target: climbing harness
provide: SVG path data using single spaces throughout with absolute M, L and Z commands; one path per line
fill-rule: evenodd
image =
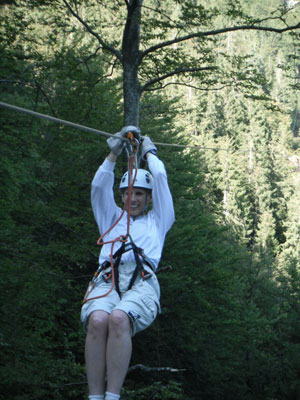
M 106 261 L 99 267 L 94 276 L 94 282 L 98 282 L 97 281 L 101 272 L 106 272 L 102 274 L 102 278 L 104 282 L 108 282 L 110 279 L 114 280 L 114 287 L 121 298 L 121 293 L 119 285 L 119 267 L 122 255 L 126 252 L 132 250 L 134 254 L 136 265 L 135 269 L 133 273 L 127 288 L 127 291 L 131 289 L 138 276 L 139 272 L 143 279 L 148 279 L 152 277 L 152 273 L 145 269 L 144 264 L 146 264 L 153 272 L 153 267 L 151 263 L 144 253 L 142 248 L 137 247 L 132 240 L 131 236 L 129 236 L 130 241 L 126 242 L 121 239 L 122 243 L 121 247 L 113 254 L 113 267 L 110 262 Z M 87 300 L 89 301 L 93 299 L 98 298 L 98 296 Z M 111 290 L 106 294 L 105 295 L 109 294 Z
M 114 224 L 104 233 L 100 237 L 97 242 L 98 245 L 111 244 L 110 261 L 106 261 L 102 263 L 94 274 L 93 278 L 88 287 L 83 300 L 83 304 L 96 299 L 104 297 L 111 293 L 114 288 L 121 297 L 121 294 L 119 284 L 119 267 L 122 255 L 126 252 L 132 250 L 134 255 L 136 266 L 129 283 L 127 290 L 130 290 L 134 284 L 139 274 L 145 279 L 151 278 L 152 274 L 144 268 L 144 264 L 150 267 L 152 271 L 155 271 L 150 261 L 146 256 L 141 248 L 140 248 L 134 243 L 130 234 L 130 207 L 132 191 L 137 175 L 138 170 L 137 159 L 137 155 L 140 144 L 140 138 L 133 132 L 128 132 L 127 135 L 126 150 L 128 157 L 128 197 L 120 216 Z M 127 211 L 127 230 L 126 235 L 122 235 L 110 241 L 103 242 L 103 238 L 117 225 L 124 215 L 125 211 Z M 99 278 L 100 273 L 104 272 L 105 270 L 109 270 L 102 274 L 102 279 L 107 283 L 111 278 L 111 287 L 105 294 L 98 296 L 88 298 L 88 297 L 94 288 Z M 120 241 L 121 245 L 120 247 L 114 254 L 114 245 Z

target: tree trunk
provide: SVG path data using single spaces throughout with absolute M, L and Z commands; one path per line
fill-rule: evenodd
M 133 125 L 138 126 L 139 122 L 139 118 L 140 86 L 138 78 L 138 69 L 140 62 L 140 53 L 139 49 L 140 43 L 140 27 L 141 9 L 143 1 L 141 0 L 130 0 L 127 5 L 128 11 L 126 23 L 123 36 L 122 49 L 123 77 L 124 110 L 124 126 L 129 125 Z
M 124 104 L 124 126 L 131 125 L 138 126 L 139 122 L 139 109 L 140 93 L 140 89 L 137 74 L 137 69 L 131 66 L 124 63 L 123 80 Z

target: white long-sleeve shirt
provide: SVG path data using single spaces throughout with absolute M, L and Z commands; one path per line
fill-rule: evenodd
M 145 254 L 150 260 L 156 269 L 160 260 L 166 234 L 174 222 L 175 218 L 173 203 L 167 180 L 167 174 L 163 162 L 154 155 L 149 153 L 147 162 L 154 179 L 154 184 L 152 192 L 152 200 L 153 204 L 152 209 L 147 214 L 136 217 L 130 217 L 130 234 L 134 243 L 139 247 L 143 249 Z M 116 205 L 113 192 L 115 163 L 106 159 L 96 173 L 92 182 L 91 199 L 94 215 L 101 234 L 107 231 L 120 216 L 123 210 Z M 125 236 L 127 232 L 127 211 L 123 216 L 116 226 L 103 238 L 103 242 L 113 240 L 122 235 Z M 111 244 L 106 244 L 102 246 L 99 258 L 99 264 L 110 260 Z M 132 251 L 128 251 L 122 255 L 122 261 L 127 262 L 134 261 L 134 255 Z M 114 253 L 120 247 L 121 243 L 117 242 L 114 246 Z

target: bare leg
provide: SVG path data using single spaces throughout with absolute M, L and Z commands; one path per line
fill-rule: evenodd
M 120 394 L 123 383 L 129 366 L 132 350 L 132 343 L 130 331 L 130 323 L 128 315 L 120 310 L 114 310 L 109 317 L 109 334 L 107 344 L 107 354 L 106 358 L 107 364 L 107 391 L 117 394 Z
M 104 394 L 105 390 L 106 355 L 106 351 L 108 328 L 108 323 L 109 315 L 103 311 L 94 311 L 91 315 L 89 319 L 88 327 L 85 345 L 85 357 L 89 391 L 89 395 Z

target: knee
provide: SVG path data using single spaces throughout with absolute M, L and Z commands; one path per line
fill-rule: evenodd
M 100 311 L 95 311 L 90 315 L 88 325 L 88 333 L 94 335 L 105 334 L 107 333 L 108 325 L 108 320 L 109 316 L 106 312 Z
M 128 317 L 127 314 L 122 311 L 118 310 L 114 311 L 113 311 L 109 317 L 109 332 L 119 336 L 126 334 L 130 334 L 130 322 Z

